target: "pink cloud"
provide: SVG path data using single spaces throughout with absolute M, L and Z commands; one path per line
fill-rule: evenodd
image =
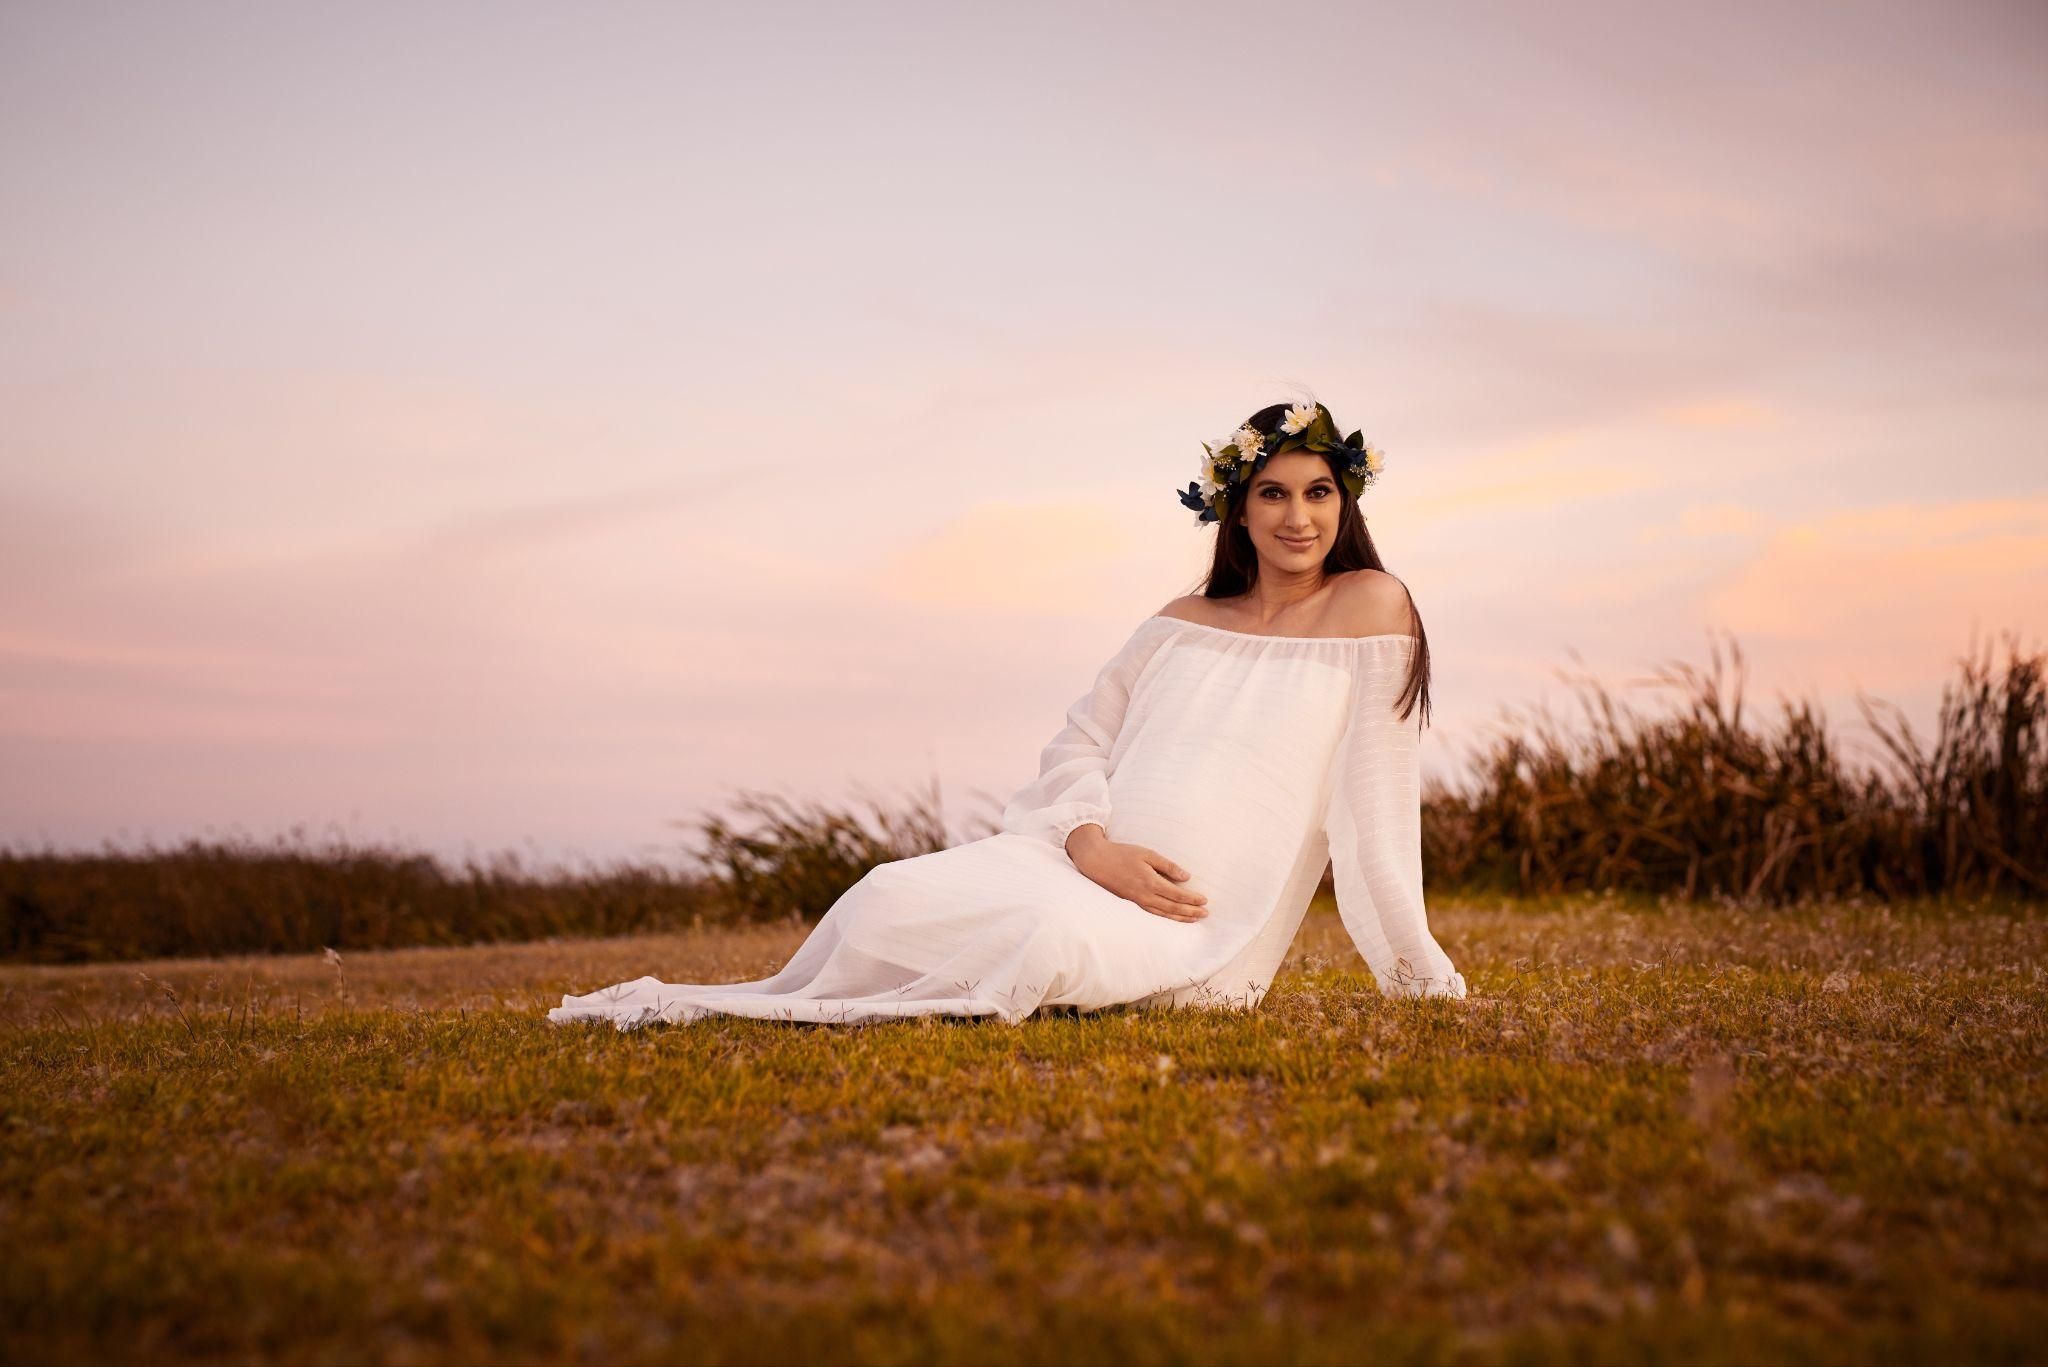
M 1874 690 L 1925 685 L 1935 663 L 1959 653 L 1974 630 L 1980 638 L 2010 628 L 2026 633 L 2048 632 L 2048 498 L 2009 498 L 1943 505 L 1897 504 L 1846 511 L 1777 527 L 1740 571 L 1701 598 L 1700 614 L 1737 635 L 1792 647 L 1839 678 L 1852 678 Z

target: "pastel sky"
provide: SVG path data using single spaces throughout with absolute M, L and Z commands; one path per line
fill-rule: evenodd
M 2006 4 L 451 4 L 10 3 L 0 30 L 0 843 L 68 848 L 287 832 L 544 860 L 679 859 L 695 818 L 747 787 L 825 801 L 940 786 L 956 822 L 1027 781 L 1066 708 L 1142 617 L 1198 583 L 1211 537 L 1176 500 L 1206 439 L 1304 384 L 1388 455 L 1366 505 L 1380 550 L 1425 614 L 1437 669 L 1425 764 L 1448 778 L 1514 707 L 1573 708 L 1560 669 L 1624 681 L 1732 635 L 1748 656 L 1751 705 L 1816 696 L 1853 739 L 1859 686 L 1925 722 L 1973 633 L 2042 640 L 2048 606 L 2048 5 Z

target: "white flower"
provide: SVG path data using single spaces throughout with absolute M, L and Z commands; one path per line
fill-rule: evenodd
M 1297 403 L 1289 407 L 1281 425 L 1281 431 L 1288 435 L 1298 434 L 1306 429 L 1317 417 L 1317 406 L 1310 403 Z
M 1248 460 L 1256 459 L 1261 449 L 1263 438 L 1257 430 L 1248 425 L 1238 429 L 1231 436 L 1231 442 L 1236 448 L 1241 459 Z
M 1384 461 L 1384 454 L 1378 448 L 1368 445 L 1365 449 L 1365 465 L 1367 470 L 1376 474 L 1382 469 Z

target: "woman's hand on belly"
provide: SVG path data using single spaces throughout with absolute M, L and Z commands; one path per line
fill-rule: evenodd
M 1104 888 L 1154 914 L 1188 923 L 1207 917 L 1205 895 L 1177 885 L 1190 879 L 1189 872 L 1167 857 L 1144 845 L 1110 841 L 1099 825 L 1079 827 L 1068 840 L 1067 850 L 1077 869 Z

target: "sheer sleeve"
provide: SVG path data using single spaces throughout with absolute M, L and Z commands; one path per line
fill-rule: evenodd
M 1373 972 L 1384 995 L 1466 997 L 1466 983 L 1428 928 L 1423 888 L 1420 829 L 1421 812 L 1418 720 L 1412 713 L 1405 722 L 1396 715 L 1414 648 L 1399 642 L 1371 640 L 1359 647 L 1349 720 L 1336 752 L 1325 822 L 1339 914 L 1346 929 Z
M 1133 685 L 1159 641 L 1161 634 L 1147 630 L 1156 619 L 1149 619 L 1099 672 L 1090 690 L 1068 708 L 1065 724 L 1040 753 L 1038 776 L 1011 796 L 1000 819 L 1001 829 L 1051 843 L 1064 853 L 1066 839 L 1077 826 L 1090 823 L 1109 825 L 1109 780 L 1113 746 L 1127 713 Z

